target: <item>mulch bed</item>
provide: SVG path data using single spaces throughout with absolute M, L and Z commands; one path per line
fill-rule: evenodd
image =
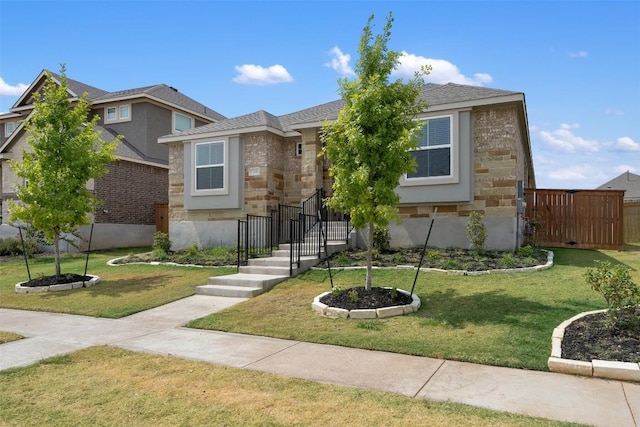
M 590 362 L 595 359 L 601 360 L 640 363 L 640 325 L 630 329 L 616 331 L 609 327 L 606 313 L 598 313 L 586 316 L 572 323 L 566 328 L 562 342 L 562 358 L 567 359 Z
M 70 274 L 63 274 L 58 277 L 54 276 L 46 276 L 33 279 L 30 280 L 21 284 L 21 286 L 26 287 L 38 287 L 55 285 L 86 281 L 86 282 L 90 281 L 93 277 L 75 274 L 74 274 L 68 273 Z
M 412 300 L 411 296 L 400 292 L 396 292 L 395 299 L 392 295 L 392 289 L 377 287 L 372 287 L 370 291 L 366 291 L 364 287 L 355 287 L 342 290 L 336 296 L 332 293 L 325 295 L 319 301 L 331 307 L 335 307 L 348 310 L 361 309 L 373 309 L 411 304 Z M 358 296 L 355 302 L 350 295 L 352 292 L 356 292 Z

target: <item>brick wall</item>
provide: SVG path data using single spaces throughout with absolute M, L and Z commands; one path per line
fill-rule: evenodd
M 95 223 L 136 224 L 144 224 L 151 225 L 155 224 L 155 203 L 168 203 L 167 193 L 168 189 L 168 171 L 164 168 L 157 167 L 119 160 L 110 164 L 108 173 L 95 181 L 95 195 L 104 203 L 96 210 Z

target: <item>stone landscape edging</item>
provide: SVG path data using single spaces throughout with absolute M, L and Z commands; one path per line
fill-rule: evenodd
M 162 265 L 167 266 L 184 267 L 207 268 L 236 268 L 236 265 L 216 266 L 211 266 L 195 264 L 182 264 L 173 262 L 151 261 L 147 262 L 141 261 L 131 262 L 120 264 L 116 262 L 129 257 L 127 256 L 115 258 L 107 261 L 107 265 L 112 267 L 116 267 L 130 265 L 151 265 L 155 266 Z
M 574 322 L 586 316 L 606 312 L 607 309 L 585 312 L 581 313 L 561 323 L 558 327 L 554 328 L 552 339 L 552 348 L 551 355 L 548 360 L 548 369 L 553 372 L 620 380 L 631 381 L 640 381 L 640 363 L 612 361 L 606 361 L 594 359 L 590 362 L 580 361 L 562 358 L 562 340 L 564 336 L 565 329 Z
M 321 298 L 331 293 L 330 291 L 321 294 L 315 297 L 312 303 L 312 309 L 323 317 L 334 318 L 368 319 L 385 318 L 392 317 L 406 314 L 414 312 L 418 310 L 421 304 L 419 297 L 415 293 L 413 294 L 397 288 L 397 292 L 411 296 L 412 300 L 411 304 L 396 306 L 386 307 L 375 309 L 361 309 L 349 310 L 335 307 L 331 307 L 319 301 Z M 391 289 L 388 286 L 383 289 Z
M 99 283 L 100 279 L 98 276 L 87 274 L 86 276 L 91 278 L 90 280 L 86 281 L 73 282 L 64 284 L 60 284 L 45 286 L 37 286 L 33 287 L 25 286 L 21 285 L 28 282 L 21 282 L 15 285 L 15 293 L 31 293 L 52 292 L 76 289 L 84 287 L 90 287 Z

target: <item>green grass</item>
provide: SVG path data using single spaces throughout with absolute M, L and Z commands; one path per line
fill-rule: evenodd
M 0 344 L 1 344 L 21 339 L 23 338 L 21 335 L 13 333 L 0 331 Z
M 541 370 L 546 370 L 550 350 L 552 330 L 562 322 L 580 312 L 604 308 L 604 300 L 587 286 L 583 277 L 585 267 L 592 266 L 595 259 L 626 263 L 631 268 L 634 281 L 640 284 L 640 258 L 637 252 L 625 252 L 555 249 L 555 265 L 551 269 L 533 273 L 499 274 L 476 276 L 449 276 L 437 273 L 420 273 L 415 291 L 422 301 L 421 310 L 410 315 L 364 322 L 347 319 L 329 319 L 320 316 L 310 309 L 313 297 L 330 289 L 328 272 L 312 271 L 278 285 L 271 291 L 219 313 L 190 322 L 189 327 L 211 329 L 394 352 L 492 365 Z M 415 273 L 407 270 L 376 270 L 373 274 L 374 286 L 396 286 L 401 289 L 410 290 Z M 365 271 L 334 271 L 334 283 L 343 289 L 364 285 Z
M 0 424 L 8 426 L 53 426 L 88 425 L 105 426 L 198 426 L 202 425 L 275 426 L 303 425 L 308 426 L 339 426 L 370 425 L 393 426 L 423 425 L 434 426 L 561 426 L 576 425 L 487 410 L 459 404 L 431 402 L 383 392 L 335 386 L 303 380 L 286 378 L 250 370 L 243 370 L 204 363 L 139 353 L 107 347 L 93 347 L 69 355 L 48 359 L 29 367 L 0 371 Z
M 120 250 L 94 253 L 90 254 L 88 273 L 100 276 L 101 282 L 95 286 L 67 291 L 24 294 L 16 294 L 14 284 L 28 280 L 24 261 L 18 260 L 0 263 L 0 308 L 7 308 L 77 314 L 99 317 L 118 318 L 165 304 L 194 294 L 196 285 L 205 284 L 209 276 L 213 276 L 232 273 L 236 270 L 232 268 L 199 268 L 141 265 L 126 265 L 115 267 L 106 266 L 108 260 L 134 252 L 143 252 L 145 248 L 136 250 Z M 52 256 L 41 256 L 29 261 L 32 277 L 46 276 L 55 274 Z M 63 256 L 61 269 L 63 273 L 84 273 L 86 254 L 68 254 Z

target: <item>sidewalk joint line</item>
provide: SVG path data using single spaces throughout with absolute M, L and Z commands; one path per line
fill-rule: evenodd
M 639 425 L 637 420 L 635 418 L 634 414 L 633 409 L 630 404 L 628 396 L 627 396 L 623 381 L 620 382 L 620 383 L 625 401 L 629 410 L 633 422 L 635 426 Z
M 439 371 L 442 367 L 445 364 L 446 360 L 442 360 L 442 361 L 435 371 L 434 371 L 420 388 L 412 397 L 416 399 L 419 393 L 428 385 L 431 380 Z
M 253 361 L 241 367 L 244 369 L 249 367 L 254 364 L 258 363 L 266 359 L 283 352 L 286 350 L 290 349 L 302 343 L 302 341 L 291 341 L 294 342 L 290 345 L 277 351 L 263 357 L 259 359 Z

